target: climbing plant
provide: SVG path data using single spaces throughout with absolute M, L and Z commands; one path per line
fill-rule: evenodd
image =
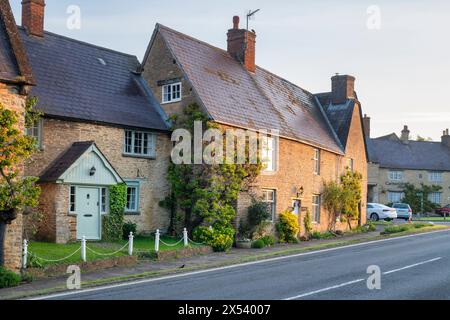
M 125 207 L 127 202 L 126 191 L 126 184 L 119 184 L 110 187 L 109 190 L 109 215 L 104 216 L 103 223 L 103 232 L 102 236 L 104 241 L 114 241 L 121 240 L 123 235 L 124 213 Z
M 352 229 L 351 222 L 359 218 L 360 213 L 360 208 L 362 197 L 362 175 L 358 172 L 354 172 L 347 170 L 340 178 L 342 189 L 341 199 L 342 205 L 341 211 L 348 223 L 349 229 Z
M 24 131 L 20 129 L 19 115 L 15 112 L 6 108 L 0 104 L 0 266 L 4 265 L 4 238 L 6 230 L 6 225 L 10 224 L 17 218 L 17 214 L 22 211 L 26 207 L 37 207 L 40 192 L 40 188 L 36 186 L 37 178 L 33 177 L 23 177 L 21 171 L 22 166 L 32 155 L 37 149 L 37 145 L 36 141 L 33 137 L 25 135 Z M 25 126 L 30 127 L 33 123 L 39 119 L 40 114 L 32 109 L 37 102 L 34 98 L 27 101 L 25 107 Z
M 435 192 L 439 192 L 442 190 L 442 186 L 434 185 L 427 185 L 421 184 L 421 186 L 417 187 L 410 183 L 406 183 L 403 190 L 404 196 L 401 201 L 410 205 L 414 213 L 423 213 L 432 212 L 436 209 L 437 205 L 429 200 L 429 194 Z
M 329 213 L 329 230 L 335 231 L 336 227 L 336 221 L 340 214 L 342 210 L 343 205 L 342 198 L 343 191 L 341 185 L 335 181 L 331 181 L 327 182 L 324 182 L 323 190 L 322 195 L 322 203 L 324 207 Z
M 172 210 L 172 219 L 171 226 L 175 226 L 179 211 L 182 215 L 183 225 L 191 234 L 195 229 L 194 236 L 197 240 L 205 240 L 218 250 L 223 251 L 231 246 L 234 238 L 234 229 L 231 223 L 236 215 L 235 206 L 239 192 L 245 188 L 247 184 L 258 176 L 262 166 L 258 160 L 258 164 L 249 164 L 247 160 L 245 164 L 170 164 L 168 172 L 168 179 L 171 186 L 171 195 L 159 204 Z M 200 120 L 204 129 L 220 129 L 217 124 L 209 120 L 207 116 L 202 112 L 197 104 L 192 104 L 184 109 L 183 115 L 170 118 L 174 130 L 180 128 L 188 130 L 192 135 L 194 131 L 194 123 Z

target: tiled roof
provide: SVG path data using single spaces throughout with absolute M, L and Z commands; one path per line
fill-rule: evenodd
M 403 143 L 394 133 L 380 138 L 370 139 L 369 149 L 369 162 L 378 163 L 382 168 L 403 169 L 426 170 L 445 171 L 450 171 L 450 148 L 439 142 L 419 141 L 411 141 L 407 144 Z
M 313 94 L 259 67 L 254 75 L 250 73 L 238 62 L 225 51 L 161 25 L 156 26 L 170 50 L 181 66 L 212 119 L 220 123 L 251 129 L 280 130 L 280 136 L 311 144 L 338 153 L 343 151 Z
M 22 84 L 34 84 L 31 68 L 20 38 L 18 34 L 18 30 L 8 1 L 0 1 L 0 81 L 7 81 Z
M 78 159 L 95 143 L 92 141 L 87 141 L 85 142 L 77 142 L 73 144 L 70 148 L 60 155 L 48 168 L 40 177 L 40 182 L 54 182 L 59 179 L 62 174 Z
M 151 94 L 141 76 L 135 73 L 139 64 L 136 57 L 81 42 L 45 31 L 44 38 L 28 36 L 24 29 L 20 28 L 20 34 L 32 65 L 37 85 L 30 93 L 38 98 L 38 109 L 42 110 L 46 116 L 58 117 L 145 129 L 167 130 L 164 116 L 158 103 Z
M 345 103 L 341 104 L 331 104 L 331 93 L 323 93 L 316 95 L 324 109 L 329 120 L 343 147 L 345 148 L 347 144 L 348 136 L 350 128 L 351 122 L 355 107 L 355 101 L 350 99 Z

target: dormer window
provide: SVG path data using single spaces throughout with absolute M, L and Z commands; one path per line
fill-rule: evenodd
M 181 82 L 176 82 L 178 83 L 168 84 L 163 86 L 162 89 L 162 103 L 171 103 L 181 101 L 181 92 L 182 86 Z

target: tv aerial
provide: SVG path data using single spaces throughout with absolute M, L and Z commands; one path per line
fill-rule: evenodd
M 251 20 L 255 20 L 255 15 L 261 10 L 259 9 L 253 11 L 251 10 L 250 9 L 246 15 L 247 17 L 247 32 L 249 29 L 249 21 Z

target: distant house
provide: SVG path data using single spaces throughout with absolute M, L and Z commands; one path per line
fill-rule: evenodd
M 19 117 L 23 117 L 20 120 L 22 127 L 24 124 L 23 116 L 25 103 L 29 89 L 34 83 L 33 75 L 27 57 L 20 39 L 18 35 L 15 21 L 8 1 L 0 1 L 0 104 L 6 108 L 15 111 Z M 3 261 L 6 267 L 17 271 L 21 266 L 22 238 L 22 229 L 23 221 L 22 216 L 19 212 L 17 219 L 7 226 L 3 235 L 5 240 L 5 247 Z
M 171 145 L 165 114 L 141 75 L 137 71 L 140 65 L 136 57 L 44 31 L 44 0 L 29 0 L 22 3 L 23 19 L 19 34 L 31 62 L 37 85 L 30 94 L 38 98 L 38 107 L 44 114 L 43 119 L 28 132 L 37 138 L 41 150 L 33 158 L 34 162 L 27 167 L 26 174 L 40 177 L 42 192 L 40 207 L 43 214 L 43 220 L 39 227 L 38 238 L 63 243 L 80 239 L 85 235 L 87 239 L 96 240 L 102 238 L 102 217 L 109 212 L 109 187 L 119 183 L 127 183 L 126 219 L 136 222 L 140 232 L 149 232 L 159 228 L 163 230 L 169 226 L 168 213 L 159 206 L 159 201 L 165 198 L 168 192 L 166 176 Z M 27 237 L 32 236 L 27 229 Z
M 248 193 L 241 193 L 237 202 L 238 219 L 245 214 L 252 197 L 259 197 L 270 205 L 273 222 L 283 210 L 291 210 L 298 214 L 301 227 L 306 210 L 311 211 L 315 230 L 325 230 L 329 227 L 330 217 L 321 204 L 323 182 L 337 179 L 348 168 L 362 173 L 364 184 L 363 193 L 366 200 L 367 158 L 362 123 L 361 105 L 354 90 L 355 77 L 339 75 L 333 77 L 331 93 L 313 94 L 286 80 L 256 65 L 256 33 L 239 28 L 239 17 L 233 17 L 233 28 L 228 31 L 228 50 L 223 50 L 159 24 L 155 29 L 142 64 L 144 76 L 155 97 L 168 115 L 180 114 L 187 105 L 197 103 L 211 119 L 225 128 L 278 130 L 280 134 L 279 144 L 273 143 L 267 155 L 269 164 Z M 365 203 L 361 203 L 361 224 L 365 221 Z M 337 227 L 346 228 L 345 224 Z
M 404 196 L 403 190 L 405 183 L 411 183 L 418 187 L 422 184 L 427 185 L 436 185 L 441 186 L 443 190 L 429 194 L 429 200 L 439 206 L 443 206 L 450 203 L 450 137 L 448 129 L 444 131 L 441 142 L 425 141 L 415 141 L 410 139 L 410 131 L 405 125 L 400 137 L 393 133 L 389 135 L 377 138 L 370 138 L 370 118 L 364 117 L 369 154 L 368 179 L 368 202 L 382 203 L 384 204 L 400 202 Z

